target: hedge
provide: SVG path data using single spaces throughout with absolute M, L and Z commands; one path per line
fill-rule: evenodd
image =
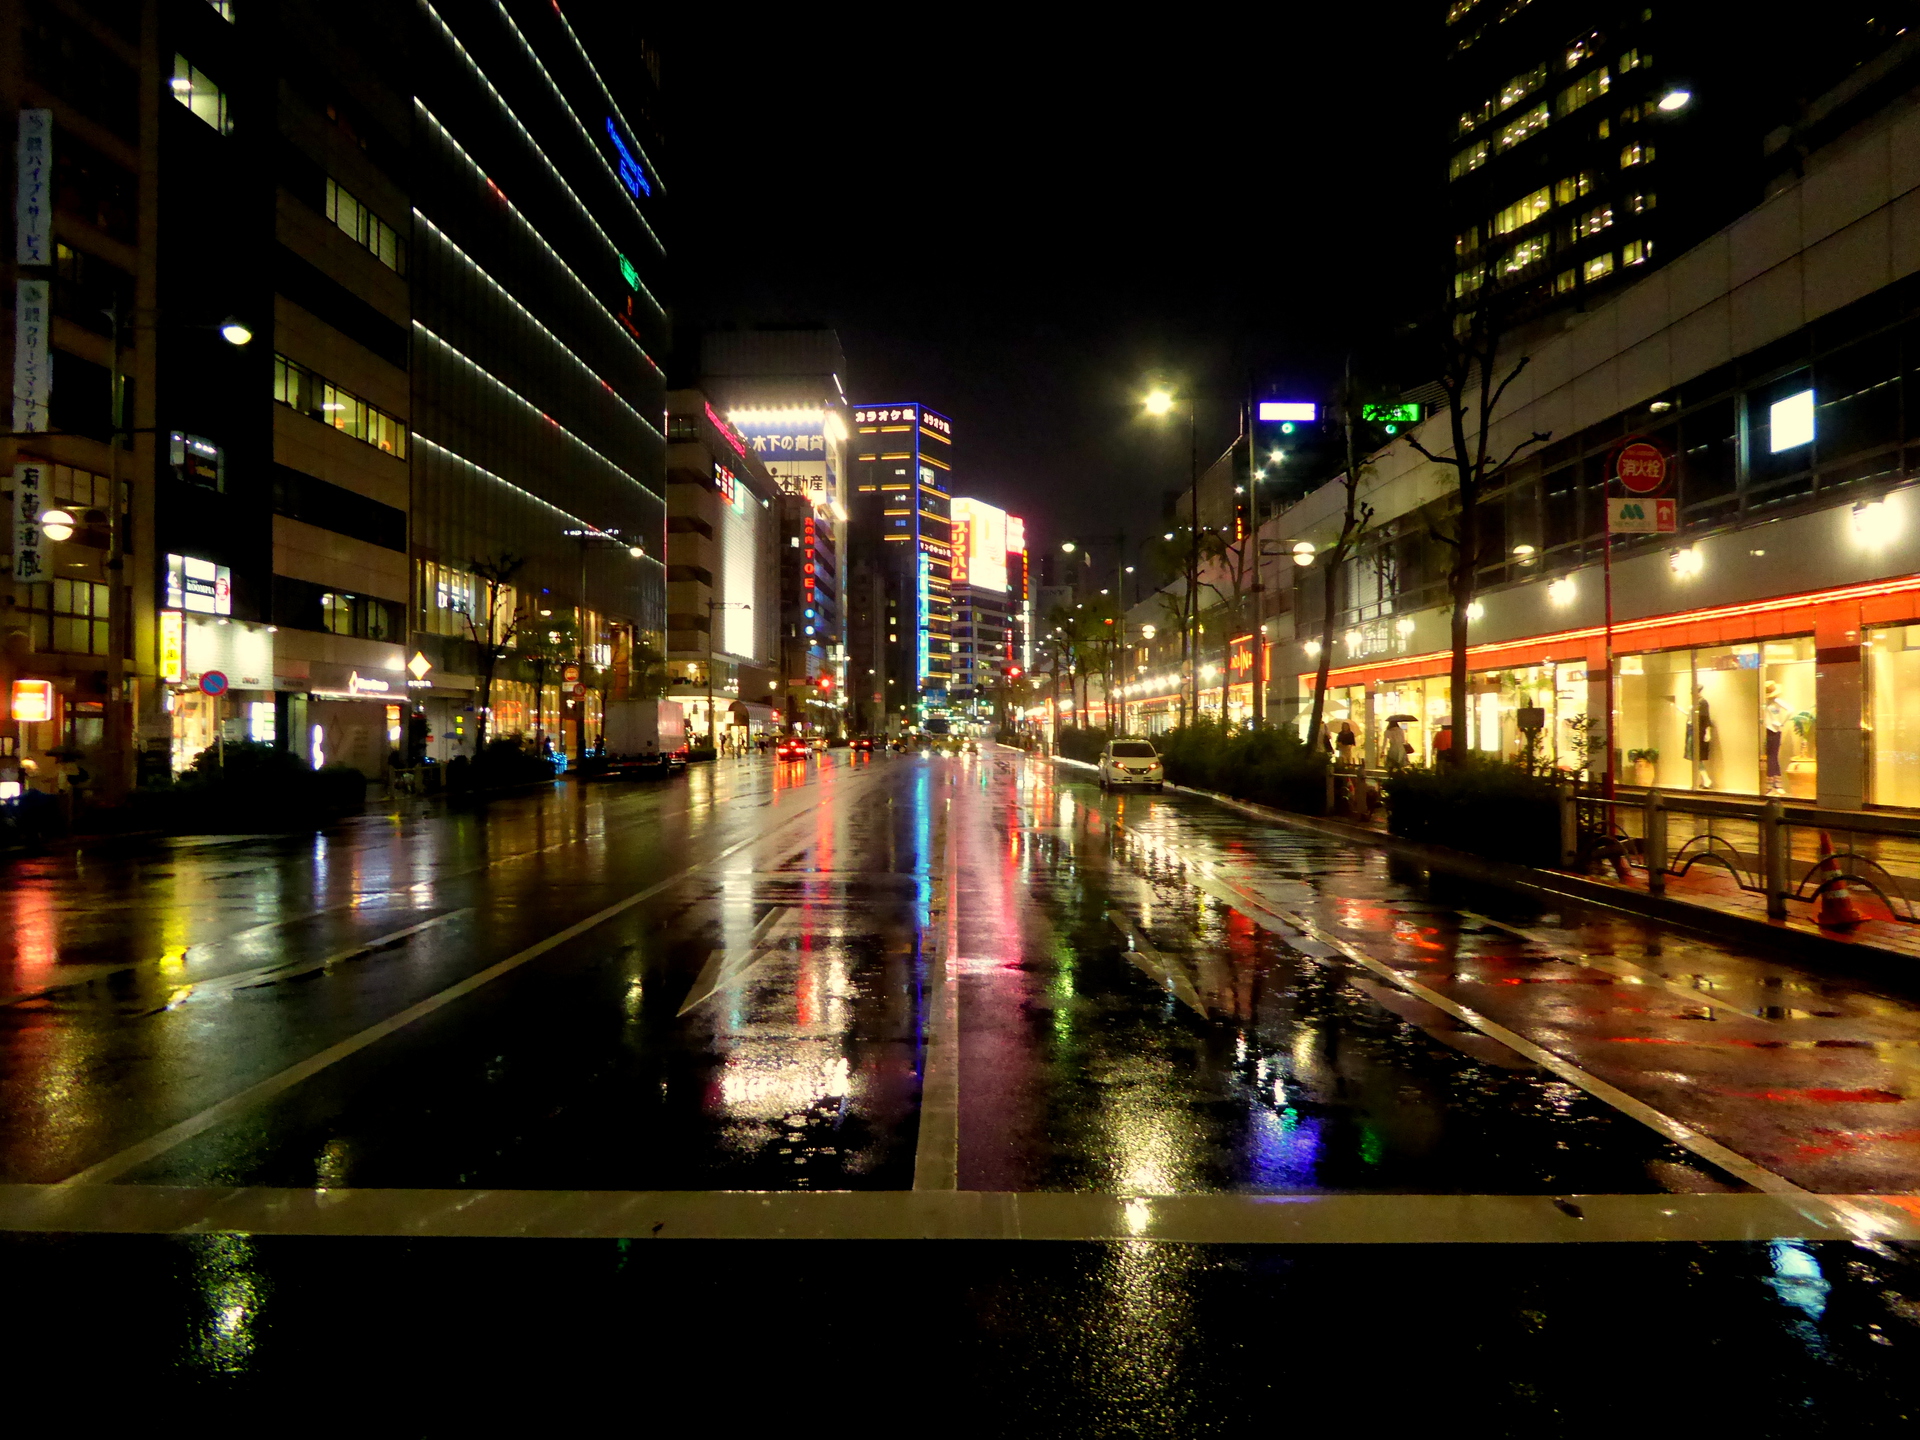
M 1162 755 L 1168 782 L 1210 791 L 1297 813 L 1319 816 L 1326 812 L 1328 759 L 1302 741 L 1291 727 L 1232 730 L 1217 722 L 1204 720 L 1154 737 L 1153 742 Z
M 1472 853 L 1488 858 L 1532 865 L 1556 864 L 1560 853 L 1560 798 L 1556 783 L 1495 760 L 1472 758 L 1431 769 L 1407 769 L 1389 776 L 1384 785 L 1390 834 Z

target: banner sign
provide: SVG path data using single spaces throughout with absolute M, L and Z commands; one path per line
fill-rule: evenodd
M 51 365 L 49 349 L 50 310 L 48 281 L 22 278 L 17 281 L 13 429 L 16 434 L 45 431 L 49 424 L 48 408 L 51 389 Z
M 24 109 L 20 112 L 16 159 L 16 263 L 23 266 L 50 266 L 54 262 L 51 189 L 53 140 L 53 112 L 48 109 Z
M 13 528 L 12 546 L 14 558 L 13 578 L 21 583 L 47 580 L 44 552 L 45 536 L 38 519 L 43 509 L 49 466 L 36 462 L 22 462 L 16 466 L 14 473 Z

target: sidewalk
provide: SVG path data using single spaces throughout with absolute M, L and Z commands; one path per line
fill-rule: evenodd
M 1815 959 L 1883 982 L 1920 983 L 1920 925 L 1880 919 L 1868 921 L 1850 931 L 1824 929 L 1813 923 L 1810 905 L 1792 900 L 1786 920 L 1767 918 L 1764 895 L 1742 890 L 1723 868 L 1696 866 L 1685 876 L 1669 876 L 1664 897 L 1648 893 L 1644 870 L 1630 869 L 1627 883 L 1612 876 L 1580 875 L 1484 859 L 1462 852 L 1401 839 L 1388 834 L 1383 820 L 1366 822 L 1292 814 L 1209 791 L 1169 784 L 1169 790 L 1208 799 L 1257 819 L 1332 838 L 1377 845 L 1446 873 L 1514 889 L 1605 906 L 1703 932 L 1736 943 L 1762 945 L 1790 953 L 1796 959 Z M 1055 756 L 1055 763 L 1092 771 L 1097 767 Z M 1868 894 L 1861 903 L 1873 914 L 1883 907 Z M 1796 861 L 1803 847 L 1794 845 Z

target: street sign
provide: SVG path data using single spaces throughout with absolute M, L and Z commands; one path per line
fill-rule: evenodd
M 1610 534 L 1665 534 L 1677 531 L 1676 500 L 1669 498 L 1619 498 L 1608 500 L 1608 529 Z
M 1616 474 L 1622 486 L 1633 495 L 1644 496 L 1656 494 L 1665 486 L 1668 475 L 1668 458 L 1662 449 L 1651 441 L 1637 440 L 1622 446 L 1616 458 Z
M 205 694 L 212 697 L 217 697 L 226 693 L 229 687 L 228 677 L 222 672 L 210 669 L 202 674 L 199 681 L 199 688 Z

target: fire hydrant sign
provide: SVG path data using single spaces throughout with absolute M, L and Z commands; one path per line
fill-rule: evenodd
M 1608 529 L 1611 534 L 1671 534 L 1677 530 L 1676 500 L 1669 498 L 1647 498 L 1629 497 L 1608 499 Z

